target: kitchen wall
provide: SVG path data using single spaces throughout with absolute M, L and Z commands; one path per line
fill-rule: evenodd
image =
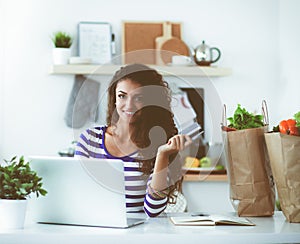
M 215 135 L 212 130 L 218 131 L 221 118 L 221 104 L 225 103 L 228 108 L 228 115 L 232 114 L 238 102 L 249 110 L 259 112 L 262 99 L 266 99 L 269 106 L 270 125 L 275 125 L 280 119 L 291 117 L 299 108 L 299 78 L 296 73 L 300 48 L 299 18 L 300 2 L 296 0 L 244 0 L 207 0 L 163 1 L 159 0 L 145 1 L 135 0 L 121 1 L 87 0 L 83 1 L 35 0 L 18 1 L 14 0 L 0 0 L 0 134 L 0 158 L 8 158 L 14 155 L 27 155 L 38 154 L 55 155 L 57 151 L 69 145 L 79 132 L 67 127 L 64 122 L 64 115 L 74 76 L 68 75 L 50 75 L 52 45 L 50 37 L 54 31 L 63 30 L 75 35 L 78 21 L 106 21 L 111 23 L 116 36 L 117 53 L 121 53 L 121 20 L 161 21 L 166 20 L 182 22 L 182 38 L 188 44 L 194 47 L 204 39 L 209 45 L 219 47 L 223 55 L 216 65 L 233 68 L 233 75 L 226 77 L 209 79 L 205 78 L 191 78 L 188 82 L 197 86 L 207 86 L 212 84 L 216 90 L 216 95 L 206 94 L 208 103 L 214 103 L 214 96 L 219 97 L 220 102 L 206 114 L 206 123 L 213 125 L 205 130 L 208 140 L 220 140 L 219 132 Z M 71 51 L 76 55 L 76 39 Z M 100 113 L 105 114 L 105 108 Z
M 297 71 L 299 68 L 300 62 L 297 57 L 300 57 L 300 35 L 299 20 L 300 2 L 296 0 L 290 0 L 286 2 L 282 0 L 280 1 L 279 16 L 279 28 L 280 32 L 279 39 L 279 51 L 280 49 L 279 58 L 279 68 L 280 68 L 278 88 L 279 88 L 278 99 L 279 101 L 277 109 L 278 117 L 279 118 L 290 116 L 294 112 L 300 110 L 300 97 L 299 93 L 300 89 L 300 79 L 299 74 Z

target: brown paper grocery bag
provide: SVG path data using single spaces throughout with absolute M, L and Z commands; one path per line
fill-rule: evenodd
M 277 190 L 281 208 L 286 218 L 290 222 L 300 223 L 300 137 L 282 134 L 278 132 L 279 133 L 266 133 L 265 137 L 267 148 L 269 154 L 271 166 Z
M 225 155 L 227 159 L 227 168 L 229 176 L 230 188 L 230 198 L 233 205 L 239 216 L 269 216 L 273 215 L 275 206 L 275 193 L 274 186 L 270 164 L 265 144 L 264 134 L 268 127 L 261 127 L 259 128 L 254 128 L 227 132 L 223 130 L 223 134 L 225 149 Z

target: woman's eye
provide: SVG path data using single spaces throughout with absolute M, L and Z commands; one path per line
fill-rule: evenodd
M 135 99 L 136 102 L 143 102 L 143 96 L 139 95 L 141 96 L 136 96 Z
M 125 98 L 125 95 L 121 94 L 120 95 L 119 93 L 118 98 L 123 99 Z

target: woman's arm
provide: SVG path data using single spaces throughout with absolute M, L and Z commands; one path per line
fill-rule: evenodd
M 74 156 L 78 158 L 82 157 L 87 158 L 92 157 L 96 157 L 97 153 L 99 150 L 99 143 L 102 143 L 102 139 L 103 129 L 100 127 L 96 127 L 94 128 L 86 129 L 86 130 L 82 132 L 79 138 L 75 148 L 75 154 Z
M 151 183 L 151 187 L 156 190 L 159 191 L 163 190 L 170 186 L 168 183 L 167 178 L 168 172 L 171 166 L 172 168 L 177 168 L 181 171 L 181 165 L 178 167 L 172 165 L 174 162 L 174 164 L 179 163 L 174 160 L 173 162 L 169 162 L 170 157 L 172 154 L 176 154 L 181 151 L 183 150 L 192 143 L 192 141 L 190 137 L 186 135 L 176 135 L 169 139 L 168 143 L 159 147 L 154 167 L 152 180 Z M 171 180 L 174 182 L 174 179 Z
M 74 157 L 78 158 L 82 157 L 87 158 L 89 158 L 89 152 L 88 147 L 89 149 L 88 136 L 88 130 L 85 130 L 80 136 L 76 145 L 75 149 L 75 153 Z
M 192 142 L 189 136 L 183 135 L 177 135 L 171 138 L 170 138 L 167 144 L 161 146 L 158 151 L 153 172 L 150 177 L 147 186 L 147 190 L 144 203 L 144 207 L 145 211 L 150 217 L 154 217 L 159 215 L 166 207 L 168 200 L 169 187 L 176 182 L 181 179 L 181 168 L 180 161 L 176 160 L 169 162 L 169 159 L 171 155 L 185 149 Z M 168 178 L 169 174 L 175 176 L 170 179 Z M 180 171 L 178 172 L 172 172 L 174 171 Z
M 152 189 L 150 185 L 152 180 L 153 174 L 151 174 L 148 180 L 147 185 L 146 194 L 144 200 L 144 210 L 146 214 L 150 217 L 155 217 L 157 216 L 164 211 L 168 202 L 168 200 L 167 196 L 161 196 L 154 194 L 153 193 L 151 190 Z

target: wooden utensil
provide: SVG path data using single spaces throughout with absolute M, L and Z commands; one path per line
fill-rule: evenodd
M 164 22 L 163 25 L 163 35 L 155 39 L 157 53 L 156 51 L 156 64 L 159 65 L 164 65 L 170 63 L 171 63 L 172 57 L 174 55 L 180 55 L 189 56 L 189 49 L 187 45 L 180 39 L 176 37 L 172 36 L 172 27 L 170 22 Z

